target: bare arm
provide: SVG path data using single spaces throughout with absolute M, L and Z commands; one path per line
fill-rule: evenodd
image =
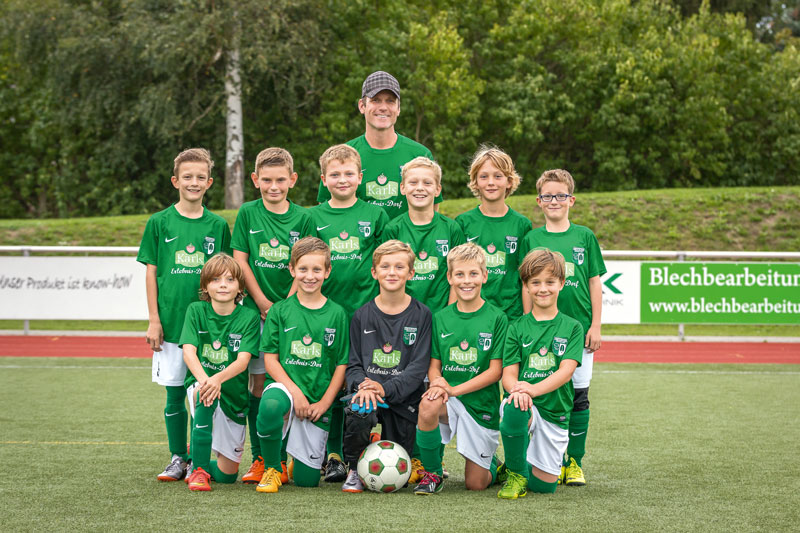
M 249 254 L 239 250 L 233 250 L 233 257 L 243 270 L 245 281 L 245 286 L 249 295 L 255 302 L 261 314 L 261 320 L 265 319 L 266 314 L 273 303 L 268 300 L 260 288 L 256 279 L 249 265 Z
M 182 349 L 183 351 L 183 359 L 187 367 L 197 381 L 202 386 L 208 378 L 197 356 L 197 347 L 190 344 L 184 344 Z
M 601 323 L 602 301 L 602 284 L 600 276 L 594 276 L 588 279 L 591 304 L 592 317 L 592 321 L 585 338 L 585 347 L 593 352 L 597 350 L 601 347 Z
M 535 384 L 531 384 L 520 380 L 516 385 L 512 387 L 511 392 L 522 392 L 533 398 L 544 395 L 557 389 L 569 381 L 572 377 L 575 369 L 577 368 L 578 362 L 573 359 L 563 359 L 560 364 L 558 370 L 543 380 Z
M 149 322 L 146 334 L 146 340 L 152 350 L 156 352 L 160 352 L 164 337 L 158 307 L 157 265 L 146 264 L 146 292 Z
M 309 418 L 315 423 L 329 409 L 335 400 L 337 395 L 342 389 L 346 365 L 337 365 L 331 378 L 330 383 L 325 393 L 319 401 L 309 406 Z
M 223 383 L 247 370 L 248 364 L 252 355 L 247 352 L 239 352 L 236 360 L 228 366 L 222 371 L 209 377 L 204 384 L 201 385 L 199 392 L 199 398 L 206 406 L 210 406 L 213 402 L 221 396 L 221 387 Z

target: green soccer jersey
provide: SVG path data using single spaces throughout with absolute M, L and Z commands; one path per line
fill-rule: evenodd
M 492 359 L 502 359 L 508 324 L 508 320 L 504 313 L 486 301 L 478 311 L 470 313 L 459 312 L 456 302 L 433 315 L 433 335 L 431 357 L 442 361 L 442 375 L 451 386 L 459 385 L 477 376 L 488 369 Z M 490 429 L 498 430 L 500 397 L 497 384 L 493 384 L 459 397 L 468 412 L 478 424 Z
M 323 294 L 342 306 L 350 318 L 357 309 L 376 296 L 378 291 L 378 284 L 371 274 L 372 256 L 375 249 L 383 240 L 383 232 L 389 218 L 382 209 L 358 199 L 352 207 L 339 209 L 331 207 L 327 201 L 309 210 L 313 221 L 317 236 L 327 244 L 331 251 L 332 270 L 330 275 L 323 285 Z
M 278 303 L 270 309 L 267 315 L 261 340 L 260 348 L 262 352 L 278 354 L 278 360 L 290 378 L 304 394 L 310 403 L 315 403 L 321 400 L 327 389 L 337 365 L 347 365 L 349 348 L 349 326 L 346 311 L 329 298 L 320 309 L 308 309 L 301 304 L 295 294 L 291 297 Z M 330 421 L 330 411 L 324 416 L 315 424 L 324 429 L 328 428 Z M 276 381 L 267 376 L 266 384 Z
M 544 226 L 532 230 L 523 240 L 521 247 L 522 257 L 532 250 L 544 248 L 560 253 L 565 258 L 566 272 L 566 283 L 559 295 L 557 304 L 560 311 L 578 320 L 586 332 L 592 323 L 592 311 L 590 293 L 588 283 L 590 277 L 601 276 L 607 272 L 597 239 L 591 230 L 584 226 L 571 224 L 566 232 L 554 233 L 548 232 Z
M 209 377 L 221 372 L 236 361 L 241 352 L 250 353 L 253 358 L 258 357 L 260 315 L 251 309 L 237 305 L 232 314 L 226 316 L 218 315 L 209 302 L 199 301 L 191 304 L 187 310 L 186 317 L 180 339 L 180 346 L 188 344 L 197 347 L 197 357 L 205 372 Z M 248 373 L 246 367 L 244 371 L 224 382 L 221 387 L 220 407 L 227 417 L 239 424 L 245 425 L 249 406 Z M 195 376 L 188 370 L 184 384 L 186 389 L 196 382 Z
M 531 220 L 510 208 L 503 217 L 486 217 L 477 207 L 456 217 L 456 221 L 461 226 L 467 241 L 474 242 L 482 247 L 487 253 L 488 282 L 483 286 L 482 295 L 485 299 L 505 312 L 510 321 L 522 316 L 521 284 L 518 269 L 523 257 L 519 249 L 520 242 L 531 229 Z
M 431 223 L 416 226 L 406 213 L 392 220 L 387 227 L 384 234 L 384 242 L 395 238 L 410 245 L 416 256 L 414 263 L 415 276 L 406 284 L 407 293 L 424 304 L 434 313 L 447 306 L 450 288 L 447 278 L 447 256 L 450 249 L 465 242 L 464 235 L 459 225 L 454 220 L 435 212 Z
M 308 210 L 290 202 L 289 209 L 284 214 L 276 214 L 269 211 L 264 207 L 263 200 L 259 199 L 241 205 L 234 227 L 232 245 L 233 249 L 249 254 L 248 263 L 260 288 L 268 300 L 274 304 L 286 298 L 291 287 L 293 280 L 288 269 L 291 249 L 295 242 L 301 238 L 314 234 L 312 221 Z M 250 296 L 244 298 L 244 304 L 258 311 L 257 305 Z
M 557 371 L 563 359 L 574 359 L 581 365 L 584 344 L 583 327 L 575 320 L 560 311 L 553 320 L 537 321 L 531 312 L 519 318 L 509 326 L 506 338 L 503 367 L 519 363 L 519 380 L 534 384 L 545 379 Z M 568 429 L 570 416 L 573 406 L 574 391 L 572 380 L 568 380 L 564 385 L 549 393 L 533 398 L 533 402 L 544 419 L 564 429 Z
M 399 188 L 401 180 L 400 170 L 403 165 L 420 155 L 433 160 L 431 152 L 424 146 L 408 138 L 398 134 L 396 143 L 393 147 L 386 149 L 374 149 L 368 143 L 364 134 L 346 143 L 358 151 L 361 159 L 363 179 L 357 190 L 357 197 L 369 203 L 383 208 L 392 220 L 408 210 L 405 198 L 400 192 Z M 321 203 L 331 198 L 330 193 L 326 187 L 320 182 L 317 200 Z M 441 202 L 442 198 L 441 193 L 434 201 Z
M 182 216 L 174 205 L 151 216 L 146 225 L 136 261 L 157 266 L 158 309 L 165 342 L 178 343 L 183 326 L 186 310 L 190 303 L 198 301 L 200 273 L 205 262 L 217 252 L 231 253 L 231 236 L 227 221 L 205 208 L 201 218 L 193 219 Z

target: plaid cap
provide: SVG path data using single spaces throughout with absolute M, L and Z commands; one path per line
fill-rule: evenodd
M 389 73 L 382 71 L 376 71 L 368 76 L 363 83 L 362 88 L 362 98 L 366 96 L 367 97 L 372 98 L 382 90 L 388 90 L 394 93 L 399 100 L 400 96 L 400 87 L 398 81 Z

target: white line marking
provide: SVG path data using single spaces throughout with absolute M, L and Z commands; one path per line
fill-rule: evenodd
M 121 369 L 140 370 L 151 369 L 151 366 L 113 366 L 109 365 L 101 366 L 93 366 L 87 365 L 85 366 L 71 365 L 0 365 L 0 369 L 112 369 L 116 370 Z
M 595 370 L 595 373 L 612 374 L 692 374 L 715 375 L 800 375 L 800 371 L 731 371 L 709 370 L 601 370 L 599 371 Z

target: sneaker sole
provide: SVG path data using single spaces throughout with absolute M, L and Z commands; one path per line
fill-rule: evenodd
M 578 482 L 572 481 L 574 482 L 566 482 L 565 485 L 568 486 L 584 486 L 587 484 L 584 482 Z
M 256 487 L 256 491 L 260 493 L 277 493 L 278 491 L 277 489 L 273 490 L 266 488 Z
M 160 481 L 165 482 L 170 482 L 179 481 L 183 479 L 184 479 L 184 477 L 178 478 L 174 478 L 170 476 L 162 476 L 160 475 L 156 478 Z
M 342 489 L 342 492 L 351 493 L 362 493 L 363 491 L 364 490 L 352 489 Z
M 211 491 L 211 488 L 209 487 L 194 487 L 190 485 L 189 486 L 189 490 L 194 491 Z
M 498 498 L 501 499 L 508 499 L 510 500 L 522 498 L 526 496 L 527 496 L 527 490 L 526 492 L 516 495 L 512 497 L 508 497 L 502 496 L 498 493 Z

